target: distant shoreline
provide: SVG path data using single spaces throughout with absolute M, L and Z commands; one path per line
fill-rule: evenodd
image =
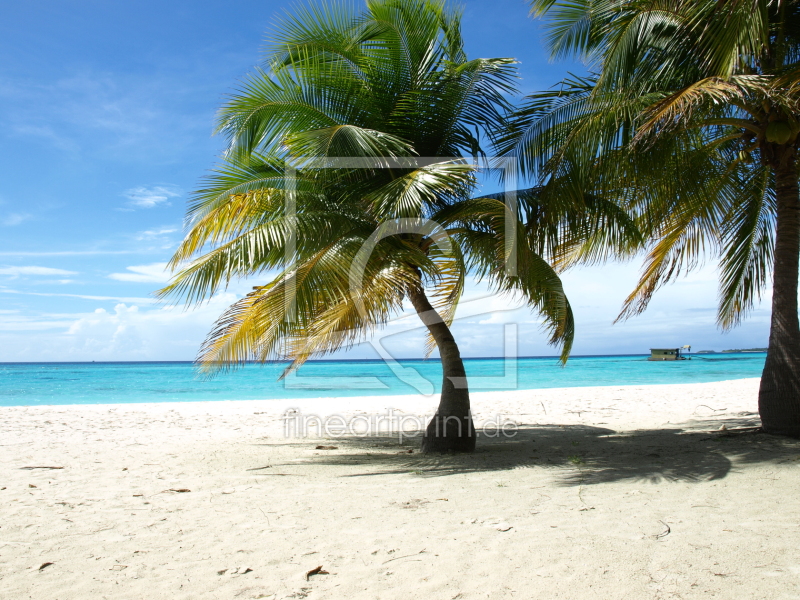
M 5 365 L 87 365 L 156 364 L 195 364 L 190 360 L 151 360 L 149 361 L 16 361 L 0 362 L 0 366 Z M 380 363 L 385 361 L 380 358 L 357 358 L 355 359 L 312 359 L 305 362 L 309 363 Z M 626 353 L 622 354 L 602 354 L 576 355 L 570 356 L 569 360 L 588 358 L 613 358 L 636 357 L 649 357 L 650 353 Z M 688 356 L 741 353 L 745 354 L 766 353 L 766 350 L 748 350 L 701 351 L 687 354 Z M 517 356 L 516 360 L 559 360 L 559 355 L 543 355 L 541 356 Z M 399 362 L 428 362 L 438 360 L 438 357 L 424 358 L 406 358 L 402 357 L 393 359 Z M 491 360 L 502 361 L 507 357 L 490 357 L 462 357 L 464 361 L 482 361 Z M 290 360 L 277 360 L 264 363 L 256 361 L 246 361 L 246 365 L 277 364 L 290 364 Z

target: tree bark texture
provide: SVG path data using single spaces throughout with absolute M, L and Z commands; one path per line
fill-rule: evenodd
M 764 431 L 768 433 L 800 437 L 800 327 L 798 323 L 798 271 L 800 255 L 800 200 L 798 196 L 798 180 L 795 150 L 793 148 L 774 166 L 776 185 L 777 207 L 777 218 L 774 259 L 772 310 L 768 352 L 759 390 L 759 411 Z
M 412 305 L 431 334 L 439 350 L 443 372 L 442 391 L 439 405 L 433 418 L 428 425 L 422 439 L 422 453 L 440 452 L 471 452 L 475 449 L 476 435 L 470 409 L 469 391 L 466 385 L 466 373 L 458 347 L 448 326 L 430 303 L 421 287 L 408 292 Z

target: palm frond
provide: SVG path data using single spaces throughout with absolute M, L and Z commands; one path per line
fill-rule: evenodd
M 717 322 L 724 329 L 729 329 L 739 324 L 760 298 L 762 292 L 767 285 L 772 271 L 774 242 L 776 202 L 773 185 L 769 171 L 762 167 L 746 174 L 731 191 L 732 201 L 721 234 L 726 250 L 721 259 L 720 268 L 720 303 Z
M 299 8 L 280 21 L 268 46 L 263 66 L 244 80 L 219 113 L 218 131 L 229 138 L 224 159 L 191 201 L 187 217 L 187 235 L 171 260 L 174 277 L 158 294 L 192 303 L 202 302 L 235 280 L 255 276 L 266 282 L 232 305 L 215 324 L 202 347 L 198 360 L 207 373 L 253 361 L 290 359 L 292 370 L 309 358 L 358 343 L 402 309 L 404 297 L 421 286 L 431 291 L 433 305 L 446 324 L 452 323 L 470 269 L 487 278 L 497 290 L 518 293 L 544 315 L 551 342 L 562 346 L 565 360 L 575 331 L 571 311 L 557 274 L 535 250 L 534 237 L 517 222 L 508 234 L 509 208 L 496 198 L 470 199 L 476 187 L 475 159 L 485 156 L 484 146 L 495 139 L 510 109 L 509 96 L 515 92 L 516 62 L 508 58 L 467 58 L 460 28 L 460 12 L 440 0 L 368 0 L 363 10 L 316 2 Z M 505 265 L 515 262 L 522 266 L 518 273 L 506 272 Z M 402 228 L 409 223 L 428 223 L 428 228 Z

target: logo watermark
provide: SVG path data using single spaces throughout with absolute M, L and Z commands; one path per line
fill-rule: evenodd
M 303 414 L 299 408 L 290 408 L 285 411 L 281 418 L 283 422 L 283 434 L 285 438 L 304 438 L 308 437 L 323 438 L 368 437 L 397 437 L 401 444 L 407 439 L 413 439 L 422 435 L 434 414 L 420 415 L 404 414 L 400 409 L 388 408 L 384 414 L 358 414 L 350 417 L 339 414 L 322 416 L 314 414 Z M 516 422 L 501 415 L 496 415 L 474 424 L 475 430 L 481 436 L 492 438 L 514 438 L 519 430 Z M 458 427 L 462 423 L 458 420 Z
M 285 164 L 285 192 L 284 211 L 290 231 L 284 249 L 287 268 L 294 264 L 297 246 L 297 181 L 299 171 L 335 169 L 428 169 L 439 166 L 476 173 L 484 168 L 478 162 L 467 159 L 443 159 L 439 157 L 296 157 Z M 368 315 L 360 294 L 368 261 L 377 244 L 386 237 L 413 234 L 429 240 L 431 244 L 444 254 L 452 253 L 454 244 L 446 228 L 436 221 L 426 218 L 395 218 L 382 222 L 364 242 L 351 264 L 349 271 L 349 287 L 356 308 L 362 317 Z M 377 331 L 365 341 L 390 370 L 393 376 L 421 395 L 434 396 L 437 385 L 412 365 L 398 361 L 384 343 L 387 338 L 422 328 L 418 314 L 406 313 L 388 321 L 392 331 Z M 504 211 L 502 265 L 505 276 L 512 277 L 517 274 L 518 213 L 516 161 L 506 157 L 485 157 L 483 164 L 502 174 Z M 496 390 L 517 389 L 518 328 L 516 323 L 504 323 L 502 329 L 503 375 L 469 377 L 470 390 Z M 315 377 L 294 370 L 286 374 L 282 384 L 288 389 L 314 389 L 325 390 L 348 389 L 387 389 L 387 385 L 376 376 L 358 375 Z M 510 298 L 504 308 L 487 310 L 481 303 L 493 294 L 483 294 L 459 302 L 456 321 L 517 310 L 527 304 L 519 298 Z M 288 322 L 296 319 L 296 281 L 289 277 L 284 288 L 284 317 Z M 466 378 L 451 378 L 455 388 L 467 388 Z

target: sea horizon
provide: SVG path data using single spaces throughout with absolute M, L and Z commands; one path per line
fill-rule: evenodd
M 288 361 L 245 364 L 210 377 L 201 375 L 193 361 L 84 361 L 0 363 L 0 406 L 154 403 L 169 402 L 308 399 L 312 398 L 405 395 L 413 394 L 434 395 L 441 389 L 441 364 L 438 358 L 410 358 L 385 362 L 381 359 L 326 359 L 309 361 L 284 377 Z M 649 354 L 575 355 L 563 366 L 557 356 L 517 357 L 470 357 L 464 359 L 470 392 L 650 384 L 699 383 L 760 377 L 766 354 L 758 352 L 694 354 L 682 361 L 648 361 Z
M 0 365 L 33 365 L 62 364 L 196 364 L 195 360 L 151 360 L 123 361 L 81 360 L 79 361 L 0 361 Z M 303 363 L 330 363 L 349 362 L 356 363 L 367 362 L 382 363 L 386 361 L 381 358 L 348 358 L 336 359 L 331 358 L 327 359 L 309 359 Z M 581 358 L 630 357 L 649 357 L 650 353 L 614 353 L 610 354 L 580 354 L 570 355 L 569 360 Z M 725 350 L 717 351 L 686 352 L 684 356 L 691 357 L 699 355 L 703 356 L 711 354 L 766 354 L 766 351 L 758 350 Z M 292 361 L 288 359 L 260 361 L 245 361 L 241 364 L 253 365 L 288 364 Z M 438 356 L 424 358 L 410 357 L 392 358 L 398 362 L 425 362 L 439 360 Z M 519 360 L 553 359 L 559 361 L 560 355 L 528 355 L 515 357 Z M 461 356 L 462 360 L 466 361 L 483 360 L 501 360 L 505 361 L 508 357 L 498 356 L 473 356 L 467 357 Z

